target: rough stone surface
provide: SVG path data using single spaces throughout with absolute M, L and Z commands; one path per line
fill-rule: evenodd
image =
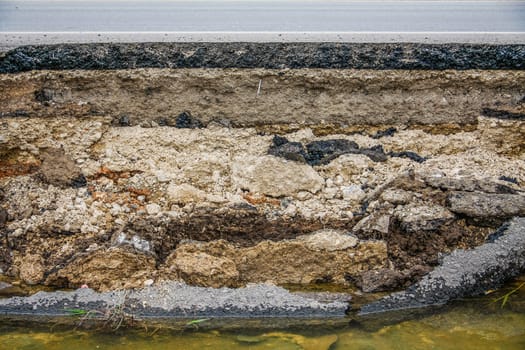
M 77 288 L 85 284 L 96 290 L 105 291 L 139 287 L 154 274 L 155 268 L 155 262 L 153 258 L 143 254 L 138 254 L 119 248 L 109 248 L 111 249 L 96 251 L 79 257 L 69 265 L 52 274 L 47 278 L 48 282 L 52 284 L 57 282 L 70 288 Z
M 261 157 L 239 158 L 234 161 L 232 169 L 232 181 L 239 189 L 243 189 L 273 197 L 296 196 L 298 192 L 305 191 L 315 194 L 323 187 L 323 178 L 319 176 L 317 172 L 307 165 L 299 164 L 295 162 L 288 162 L 272 156 L 263 156 Z
M 314 232 L 309 235 L 298 236 L 297 240 L 304 242 L 307 247 L 312 250 L 320 250 L 331 251 L 344 250 L 355 247 L 358 243 L 358 238 L 349 234 L 346 234 L 343 232 L 335 230 L 326 229 Z
M 457 250 L 444 257 L 441 265 L 428 274 L 419 282 L 402 292 L 392 294 L 376 302 L 364 306 L 361 310 L 361 314 L 366 314 L 410 308 L 416 308 L 445 303 L 453 299 L 484 294 L 487 290 L 496 288 L 509 279 L 525 272 L 525 218 L 514 218 L 509 225 L 503 227 L 504 233 L 492 243 L 487 243 L 471 250 Z
M 245 288 L 233 289 L 223 288 L 219 289 L 195 287 L 191 287 L 182 283 L 171 282 L 160 284 L 129 292 L 121 291 L 114 292 L 98 293 L 91 289 L 87 288 L 69 292 L 40 292 L 28 297 L 15 297 L 7 299 L 0 299 L 0 312 L 7 314 L 34 314 L 63 315 L 67 314 L 64 310 L 68 308 L 75 308 L 104 311 L 108 308 L 120 305 L 125 311 L 138 317 L 151 316 L 189 318 L 202 317 L 343 317 L 348 307 L 348 303 L 339 301 L 322 302 L 300 295 L 295 295 L 282 288 L 271 285 L 250 285 Z
M 476 218 L 508 218 L 519 215 L 525 215 L 525 195 L 497 194 L 492 194 L 476 192 L 457 192 L 451 194 L 448 198 L 449 207 L 451 211 L 471 217 Z
M 204 242 L 189 242 L 181 244 L 167 260 L 167 266 L 168 274 L 177 269 L 188 273 L 186 281 L 192 281 L 193 277 L 198 284 L 209 286 L 214 285 L 236 286 L 240 284 L 264 282 L 268 281 L 277 284 L 305 284 L 319 282 L 325 282 L 344 283 L 346 276 L 357 276 L 375 266 L 385 267 L 387 263 L 387 252 L 385 242 L 377 241 L 361 241 L 357 246 L 354 238 L 350 236 L 346 239 L 337 233 L 338 244 L 325 242 L 326 232 L 321 232 L 309 237 L 277 242 L 265 241 L 251 247 L 237 247 L 224 241 Z M 213 275 L 212 270 L 217 272 Z M 211 277 L 202 278 L 207 275 Z
M 381 193 L 381 199 L 385 201 L 395 205 L 400 205 L 398 204 L 404 205 L 410 203 L 414 198 L 415 193 L 399 189 L 388 189 Z
M 145 253 L 155 264 L 129 264 L 129 276 L 111 275 L 115 286 L 138 285 L 164 271 L 166 259 L 187 239 L 208 242 L 224 239 L 235 247 L 227 258 L 233 261 L 239 274 L 239 284 L 269 280 L 298 283 L 331 280 L 346 285 L 343 268 L 317 269 L 315 261 L 305 261 L 303 256 L 313 255 L 323 264 L 331 258 L 335 267 L 340 251 L 312 253 L 303 241 L 292 239 L 324 228 L 351 232 L 363 242 L 372 239 L 382 240 L 386 248 L 386 259 L 371 260 L 368 265 L 348 263 L 350 274 L 357 279 L 370 269 L 391 268 L 420 277 L 410 269 L 417 265 L 427 268 L 437 265 L 439 254 L 481 244 L 499 222 L 484 222 L 481 227 L 462 214 L 451 219 L 446 210 L 448 197 L 460 188 L 479 191 L 487 190 L 487 194 L 520 196 L 525 182 L 525 168 L 518 144 L 521 123 L 514 121 L 493 121 L 481 118 L 475 130 L 450 133 L 444 125 L 439 133 L 410 128 L 400 130 L 391 137 L 374 138 L 371 130 L 359 133 L 318 136 L 309 127 L 286 132 L 285 139 L 306 145 L 315 141 L 344 139 L 366 148 L 382 145 L 386 152 L 410 149 L 431 157 L 423 164 L 392 156 L 379 164 L 363 154 L 344 154 L 323 165 L 312 166 L 265 154 L 274 142 L 274 133 L 266 133 L 254 128 L 230 128 L 214 125 L 199 129 L 181 129 L 169 127 L 112 126 L 110 117 L 69 118 L 65 128 L 63 116 L 36 119 L 6 116 L 0 126 L 5 141 L 1 146 L 0 184 L 4 198 L 1 205 L 9 214 L 5 223 L 8 240 L 0 243 L 0 267 L 10 276 L 19 277 L 21 258 L 28 250 L 43 257 L 44 284 L 59 287 L 74 287 L 86 283 L 94 288 L 107 288 L 96 273 L 84 274 L 78 262 L 97 250 L 104 251 L 112 247 L 126 249 L 141 262 Z M 87 187 L 51 186 L 32 174 L 39 172 L 41 155 L 47 148 L 61 149 L 86 175 Z M 240 251 L 247 252 L 266 240 L 275 252 L 265 260 L 261 245 L 255 259 L 247 258 L 245 264 L 232 257 Z M 257 193 L 238 182 L 258 183 L 257 174 L 273 174 L 264 184 L 266 193 Z M 56 278 L 57 268 L 69 268 L 68 276 L 81 276 L 71 284 L 68 278 Z M 448 178 L 454 187 L 426 183 L 430 177 Z M 256 266 L 259 261 L 265 267 L 271 259 L 276 260 L 266 273 Z M 305 175 L 316 186 L 297 186 Z M 248 181 L 249 167 L 255 164 L 261 166 Z M 293 248 L 289 256 L 279 252 L 287 243 Z M 280 269 L 277 264 L 294 266 L 298 273 Z M 505 193 L 492 193 L 500 185 L 505 185 Z M 224 256 L 204 249 L 205 254 L 218 258 Z M 499 180 L 504 176 L 517 180 L 513 182 Z M 495 143 L 498 138 L 510 142 Z M 230 279 L 224 279 L 226 284 L 235 283 Z
M 204 191 L 200 190 L 189 184 L 184 184 L 178 185 L 174 184 L 170 184 L 167 188 L 167 196 L 170 202 L 178 204 L 186 204 L 195 202 L 199 202 L 203 201 L 206 197 L 206 193 Z
M 486 179 L 460 178 L 454 177 L 434 176 L 430 176 L 424 179 L 429 186 L 445 190 L 449 190 L 471 192 L 477 191 L 487 193 L 497 193 L 512 194 L 516 192 L 514 189 L 500 182 L 491 181 Z
M 387 291 L 398 288 L 401 285 L 400 280 L 403 280 L 403 274 L 399 271 L 388 269 L 380 269 L 378 270 L 371 270 L 364 273 L 361 278 L 359 285 L 363 292 L 376 292 Z
M 397 209 L 396 208 L 395 217 L 399 222 L 402 229 L 409 233 L 421 231 L 435 231 L 442 225 L 451 223 L 455 217 L 450 211 L 443 207 L 439 206 L 419 206 L 415 207 L 403 206 Z
M 86 185 L 86 180 L 80 169 L 71 158 L 66 155 L 63 149 L 48 149 L 41 153 L 43 158 L 39 173 L 39 176 L 46 182 L 53 185 L 63 187 L 71 186 L 72 187 L 82 187 Z
M 37 284 L 43 281 L 45 268 L 43 258 L 38 254 L 28 254 L 19 258 L 20 263 L 19 266 L 19 276 L 21 280 L 28 284 L 32 285 Z
M 181 279 L 192 285 L 203 286 L 207 286 L 217 288 L 224 286 L 237 286 L 239 282 L 239 274 L 234 263 L 231 259 L 224 257 L 216 257 L 202 252 L 194 253 L 188 253 L 183 251 L 176 253 L 168 258 L 166 262 L 169 271 L 174 273 L 174 279 Z

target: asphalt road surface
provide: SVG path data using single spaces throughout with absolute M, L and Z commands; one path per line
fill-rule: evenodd
M 216 0 L 172 1 L 72 0 L 8 1 L 0 0 L 0 52 L 20 45 L 35 44 L 97 42 L 206 42 L 236 41 L 295 42 L 328 41 L 333 42 L 413 42 L 436 43 L 450 42 L 469 43 L 525 43 L 525 1 L 380 1 L 288 0 L 282 1 L 262 0 L 227 1 Z
M 0 32 L 77 32 L 81 31 L 100 32 L 311 32 L 525 32 L 525 1 L 367 1 L 233 1 L 135 1 L 131 2 L 117 1 L 0 1 Z

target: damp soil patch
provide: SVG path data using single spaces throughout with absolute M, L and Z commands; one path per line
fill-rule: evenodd
M 250 209 L 240 210 L 223 210 L 213 211 L 205 210 L 197 211 L 183 218 L 166 221 L 160 221 L 154 218 L 139 218 L 129 222 L 123 230 L 130 235 L 135 235 L 152 243 L 153 248 L 158 258 L 162 261 L 175 249 L 180 242 L 190 240 L 207 242 L 222 239 L 243 247 L 253 246 L 260 242 L 267 240 L 276 241 L 295 238 L 300 235 L 308 234 L 320 229 L 326 228 L 339 229 L 349 231 L 355 224 L 355 220 L 344 219 L 327 221 L 311 219 L 300 217 L 291 218 L 281 217 L 270 220 L 252 206 Z

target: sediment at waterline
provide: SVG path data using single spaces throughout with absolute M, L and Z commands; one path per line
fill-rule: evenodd
M 324 302 L 303 296 L 295 295 L 282 288 L 270 285 L 252 285 L 245 288 L 233 289 L 224 288 L 218 289 L 187 286 L 183 283 L 172 282 L 130 291 L 119 291 L 99 293 L 87 288 L 66 292 L 40 292 L 28 297 L 15 297 L 8 299 L 0 299 L 0 313 L 7 315 L 36 315 L 59 316 L 72 315 L 71 310 L 81 310 L 86 313 L 92 312 L 95 319 L 116 310 L 121 313 L 112 316 L 121 317 L 126 324 L 132 317 L 137 321 L 144 317 L 172 317 L 181 318 L 210 317 L 243 317 L 247 318 L 260 317 L 301 317 L 305 318 L 326 317 L 343 317 L 349 306 L 347 302 L 339 301 Z

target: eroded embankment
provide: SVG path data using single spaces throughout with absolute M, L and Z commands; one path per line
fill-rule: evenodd
M 398 289 L 416 281 L 438 264 L 440 254 L 480 245 L 503 221 L 525 213 L 525 159 L 525 73 L 521 70 L 433 70 L 273 69 L 150 69 L 109 70 L 54 70 L 0 75 L 0 188 L 1 272 L 29 283 L 75 288 L 85 284 L 97 290 L 137 287 L 165 280 L 182 280 L 192 285 L 240 287 L 252 282 L 284 284 L 336 283 L 357 285 L 366 292 Z M 6 54 L 10 59 L 28 48 Z

